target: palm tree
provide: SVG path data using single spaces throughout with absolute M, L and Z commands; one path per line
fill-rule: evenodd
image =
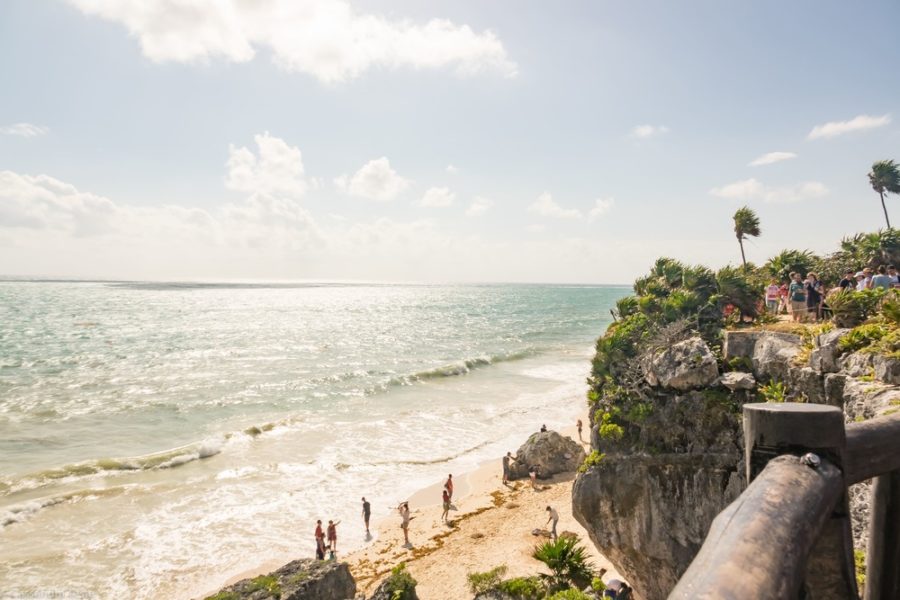
M 747 264 L 743 246 L 743 240 L 749 237 L 757 237 L 761 234 L 760 223 L 759 219 L 754 211 L 748 207 L 744 206 L 736 211 L 733 218 L 734 222 L 734 231 L 739 242 L 742 258 L 743 265 L 746 269 Z
M 871 185 L 874 190 L 879 193 L 888 230 L 891 228 L 886 207 L 884 198 L 885 192 L 889 193 L 900 194 L 900 167 L 892 160 L 883 160 L 873 163 L 872 169 L 868 176 Z
M 553 574 L 541 574 L 542 579 L 546 582 L 550 591 L 555 591 L 565 589 L 571 585 L 581 589 L 590 584 L 594 574 L 586 549 L 579 544 L 579 538 L 572 534 L 568 535 L 564 534 L 554 541 L 548 541 L 535 548 L 532 556 L 546 565 Z

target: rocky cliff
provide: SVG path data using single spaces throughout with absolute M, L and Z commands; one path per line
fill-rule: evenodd
M 759 331 L 726 331 L 720 358 L 697 336 L 656 347 L 632 359 L 635 366 L 627 384 L 607 382 L 601 393 L 592 397 L 592 460 L 573 486 L 573 512 L 598 548 L 628 577 L 640 598 L 654 600 L 666 597 L 700 548 L 712 519 L 745 488 L 741 423 L 741 405 L 766 399 L 826 403 L 843 408 L 849 421 L 866 419 L 900 408 L 900 359 L 849 351 L 839 343 L 849 330 L 835 330 L 803 338 L 794 334 Z M 851 490 L 854 518 L 854 537 L 857 548 L 865 548 L 868 494 L 864 484 Z

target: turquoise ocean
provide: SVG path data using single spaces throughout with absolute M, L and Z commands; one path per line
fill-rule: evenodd
M 517 448 L 531 430 L 569 426 L 584 412 L 586 384 L 594 342 L 610 322 L 610 310 L 631 288 L 610 286 L 504 285 L 173 284 L 116 282 L 0 281 L 0 590 L 11 594 L 57 593 L 76 598 L 192 598 L 259 564 L 312 556 L 314 519 L 338 519 L 342 551 L 365 544 L 359 514 L 360 496 L 371 499 L 375 521 L 415 491 Z

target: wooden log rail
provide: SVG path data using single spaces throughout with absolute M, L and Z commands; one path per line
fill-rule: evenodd
M 844 426 L 843 412 L 835 407 L 793 403 L 773 404 L 761 403 L 744 405 L 745 463 L 749 485 L 743 493 L 714 519 L 703 546 L 668 598 L 673 599 L 769 600 L 774 599 L 857 599 L 847 486 L 875 478 L 872 492 L 865 600 L 900 600 L 900 413 Z

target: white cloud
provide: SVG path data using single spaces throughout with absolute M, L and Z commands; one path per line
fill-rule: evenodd
M 632 129 L 631 134 L 634 137 L 643 139 L 653 137 L 664 134 L 671 130 L 665 125 L 660 125 L 656 126 L 648 124 L 643 125 L 638 125 Z
M 334 180 L 335 186 L 351 195 L 379 201 L 390 201 L 409 187 L 410 181 L 400 176 L 390 165 L 389 161 L 385 156 L 368 162 L 350 177 L 343 175 Z
M 533 233 L 540 233 L 546 231 L 546 226 L 542 224 L 530 224 L 526 226 L 526 231 Z
M 545 192 L 540 195 L 536 201 L 529 206 L 528 211 L 537 214 L 541 216 L 557 218 L 578 218 L 582 216 L 580 211 L 576 209 L 568 209 L 564 208 L 554 201 L 549 192 Z
M 490 199 L 479 196 L 476 196 L 464 213 L 468 217 L 476 217 L 481 215 L 488 211 L 493 206 L 494 202 Z
M 594 205 L 588 213 L 589 222 L 592 222 L 608 212 L 614 206 L 614 198 L 596 198 Z
M 252 60 L 260 47 L 270 50 L 275 63 L 286 70 L 307 73 L 327 83 L 346 81 L 376 67 L 427 69 L 453 67 L 462 76 L 490 70 L 506 76 L 515 76 L 517 67 L 508 57 L 505 47 L 494 32 L 488 30 L 478 33 L 467 25 L 458 25 L 446 19 L 432 19 L 420 25 L 407 19 L 392 19 L 381 15 L 358 13 L 347 0 L 276 0 L 258 1 L 236 0 L 68 0 L 84 13 L 119 23 L 139 40 L 144 55 L 154 61 L 198 62 L 220 57 L 238 63 Z
M 458 168 L 452 164 L 449 164 L 446 168 L 446 172 L 450 174 L 455 174 L 459 172 L 459 168 Z
M 225 183 L 227 188 L 241 192 L 292 196 L 299 197 L 309 188 L 303 177 L 304 171 L 301 151 L 296 147 L 289 146 L 285 141 L 266 133 L 253 136 L 258 150 L 257 154 L 245 147 L 230 146 Z
M 808 135 L 808 139 L 812 139 L 829 138 L 857 131 L 861 131 L 885 126 L 891 122 L 891 118 L 889 114 L 875 117 L 867 115 L 860 115 L 848 121 L 835 121 L 815 126 Z
M 453 204 L 455 198 L 455 194 L 445 187 L 432 187 L 427 190 L 418 204 L 423 207 L 447 207 Z
M 0 126 L 0 134 L 18 136 L 28 138 L 44 135 L 49 132 L 49 128 L 42 126 L 38 126 L 30 123 L 22 122 L 7 126 Z
M 710 194 L 721 198 L 745 200 L 760 200 L 770 203 L 783 203 L 796 202 L 823 197 L 829 193 L 828 188 L 820 182 L 814 181 L 805 182 L 789 186 L 782 186 L 774 187 L 765 185 L 754 178 L 739 181 L 710 190 Z
M 762 166 L 796 158 L 797 154 L 790 152 L 783 152 L 778 151 L 767 153 L 758 157 L 749 163 L 748 166 Z

